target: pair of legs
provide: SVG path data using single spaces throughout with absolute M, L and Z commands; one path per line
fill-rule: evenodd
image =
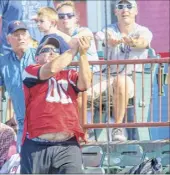
M 132 78 L 128 76 L 122 75 L 117 75 L 119 76 L 110 77 L 110 83 L 109 81 L 110 89 L 110 94 L 112 98 L 113 104 L 113 111 L 115 123 L 122 123 L 124 119 L 125 113 L 128 103 L 129 99 L 133 97 L 134 95 L 134 84 Z M 95 74 L 93 77 L 93 90 L 90 88 L 87 92 L 88 100 L 92 101 L 91 100 L 91 96 L 93 95 L 93 99 L 95 100 L 95 99 L 99 98 L 100 94 L 102 94 L 106 90 L 108 86 L 107 77 L 105 76 L 100 77 L 100 74 Z M 121 129 L 116 130 L 115 128 L 113 135 L 114 135 L 113 141 L 114 139 L 119 140 L 125 140 L 125 137 L 119 137 L 117 139 L 115 135 L 121 135 Z M 80 97 L 78 101 L 79 103 L 79 108 L 81 112 L 82 110 L 81 98 Z M 82 122 L 82 113 L 80 113 L 80 116 Z M 119 130 L 119 133 L 116 132 Z
M 21 148 L 21 174 L 33 174 L 31 173 L 40 174 L 76 174 L 83 173 L 82 168 L 82 158 L 81 151 L 75 137 L 63 142 L 39 142 L 31 140 L 26 138 L 22 147 Z

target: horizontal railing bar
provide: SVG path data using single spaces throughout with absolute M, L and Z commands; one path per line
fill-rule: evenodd
M 145 122 L 143 123 L 116 123 L 110 124 L 112 123 L 107 124 L 109 123 L 90 124 L 85 124 L 84 123 L 83 128 L 87 129 L 94 128 L 111 128 L 115 127 L 118 128 L 116 127 L 121 128 L 130 128 L 145 127 L 159 127 L 160 125 L 160 127 L 164 126 L 162 127 L 170 126 L 170 122 L 151 122 L 153 123 L 149 122 Z
M 111 146 L 116 144 L 117 146 L 117 144 L 121 145 L 125 145 L 129 144 L 127 145 L 136 144 L 141 144 L 139 145 L 148 144 L 152 144 L 150 145 L 157 144 L 161 144 L 159 145 L 164 144 L 170 143 L 170 140 L 168 139 L 164 139 L 166 140 L 135 140 L 119 141 L 110 141 L 109 144 Z M 91 144 L 91 146 L 94 145 L 92 146 L 96 145 L 101 146 L 105 146 L 109 143 L 106 141 L 90 141 L 85 144 L 83 141 L 81 144 L 82 145 L 90 146 Z
M 170 63 L 170 58 L 168 57 L 169 58 L 157 59 L 153 59 L 151 58 L 147 59 L 143 59 L 133 60 L 135 59 L 127 60 L 110 60 L 106 61 L 106 60 L 93 61 L 89 61 L 89 64 L 92 65 L 106 65 L 121 64 L 144 64 L 153 63 L 151 64 L 158 63 Z M 77 60 L 76 62 L 73 62 L 69 65 L 74 65 L 74 66 L 78 65 L 78 64 Z

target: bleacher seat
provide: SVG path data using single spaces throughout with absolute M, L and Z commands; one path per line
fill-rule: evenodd
M 83 162 L 84 170 L 85 174 L 93 174 L 97 173 L 99 174 L 103 174 L 105 173 L 104 168 L 101 167 L 101 164 L 103 156 L 103 151 L 101 147 L 99 146 L 86 146 L 82 147 L 82 152 Z

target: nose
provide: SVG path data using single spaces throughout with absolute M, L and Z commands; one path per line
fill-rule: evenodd
M 66 13 L 64 16 L 64 20 L 70 19 L 69 18 L 67 14 Z
M 121 10 L 124 12 L 128 11 L 128 9 L 129 8 L 125 7 Z
M 21 34 L 19 34 L 18 37 L 19 41 L 20 40 L 25 37 Z

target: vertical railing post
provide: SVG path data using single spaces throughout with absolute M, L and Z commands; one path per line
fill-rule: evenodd
M 82 112 L 81 110 L 82 116 L 82 126 L 85 133 L 85 138 L 87 138 L 87 129 L 84 128 L 84 125 L 87 124 L 87 92 L 83 92 L 82 95 Z

